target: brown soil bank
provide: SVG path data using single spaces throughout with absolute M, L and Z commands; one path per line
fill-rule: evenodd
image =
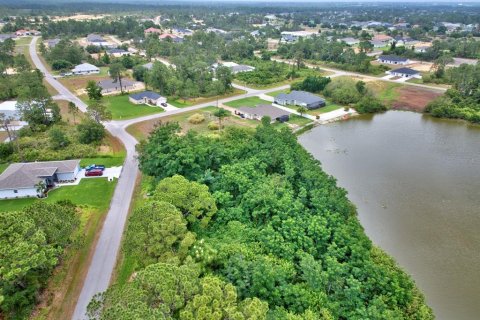
M 427 104 L 442 94 L 442 93 L 435 91 L 419 87 L 409 86 L 403 86 L 396 89 L 398 93 L 398 97 L 393 101 L 392 105 L 392 109 L 401 110 L 406 110 L 418 112 L 423 112 Z

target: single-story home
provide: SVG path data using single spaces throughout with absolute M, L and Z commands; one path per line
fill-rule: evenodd
M 76 180 L 77 175 L 80 170 L 80 160 L 65 160 L 63 161 L 33 162 L 29 163 L 14 163 L 8 166 L 6 170 L 0 175 L 0 199 L 6 199 L 26 197 L 34 197 L 41 196 L 43 192 L 38 189 L 39 184 L 43 183 L 45 187 L 50 188 L 54 186 L 56 182 L 71 181 Z
M 0 42 L 3 42 L 8 39 L 15 39 L 16 37 L 16 35 L 14 34 L 0 34 Z
M 130 52 L 125 50 L 116 48 L 111 48 L 113 49 L 107 49 L 106 52 L 109 55 L 111 55 L 115 57 L 121 57 L 126 55 L 130 55 Z
M 393 39 L 392 37 L 384 34 L 377 34 L 371 39 L 374 41 L 380 41 L 384 43 L 388 43 L 392 41 Z
M 350 37 L 347 37 L 345 38 L 338 39 L 339 42 L 344 42 L 348 45 L 352 46 L 353 45 L 359 44 L 361 40 Z
M 110 45 L 103 37 L 97 34 L 89 34 L 86 39 L 89 45 L 101 46 L 106 47 Z
M 143 92 L 132 94 L 129 97 L 129 101 L 135 104 L 144 104 L 160 106 L 162 103 L 166 103 L 167 99 L 156 93 L 151 91 L 143 91 Z
M 164 40 L 169 39 L 173 41 L 171 42 L 183 42 L 183 37 L 168 33 L 163 33 L 165 34 L 161 34 L 159 37 L 160 40 Z
M 121 86 L 120 88 L 120 83 L 119 81 L 115 81 L 112 79 L 108 79 L 102 80 L 96 83 L 102 88 L 102 94 L 112 93 L 121 91 L 121 88 L 125 91 L 131 91 L 136 89 L 137 87 L 137 83 L 131 80 L 124 78 L 123 78 L 121 82 L 122 82 L 122 88 Z
M 409 64 L 410 62 L 411 61 L 407 58 L 397 56 L 393 55 L 381 55 L 378 59 L 379 62 L 388 64 L 401 65 Z
M 372 44 L 374 48 L 380 48 L 385 46 L 386 44 L 385 42 L 376 40 L 370 40 L 369 43 Z
M 25 121 L 21 121 L 21 117 L 16 107 L 17 101 L 5 101 L 1 103 L 0 104 L 0 113 L 5 115 L 6 118 L 11 119 L 8 124 L 9 129 L 15 131 L 20 129 L 29 124 Z M 1 127 L 0 126 L 0 131 L 5 131 L 5 128 Z
M 320 97 L 308 92 L 302 91 L 295 91 L 295 90 L 288 93 L 282 93 L 278 95 L 274 98 L 274 102 L 280 105 L 286 106 L 287 105 L 293 105 L 302 106 L 310 110 L 319 108 L 325 106 L 326 104 L 325 100 Z
M 51 39 L 47 40 L 47 45 L 49 49 L 50 47 L 50 49 L 55 47 L 61 40 L 62 39 L 54 38 L 56 39 Z
M 216 63 L 212 65 L 212 68 L 215 69 L 219 67 L 219 66 L 223 66 L 229 68 L 233 74 L 235 74 L 243 72 L 247 72 L 255 70 L 255 67 L 247 65 L 241 65 L 234 62 L 224 62 L 220 63 Z
M 420 72 L 416 70 L 409 68 L 403 67 L 405 68 L 401 68 L 393 70 L 387 71 L 387 75 L 388 74 L 398 77 L 407 78 L 421 78 Z
M 82 63 L 84 64 L 77 65 L 73 70 L 72 68 L 72 73 L 75 75 L 79 75 L 98 74 L 100 71 L 101 70 L 97 67 L 91 64 L 87 63 Z
M 15 35 L 19 37 L 24 36 L 30 36 L 34 35 L 34 36 L 42 34 L 39 31 L 35 30 L 30 30 L 20 29 L 15 32 Z
M 145 35 L 154 34 L 160 34 L 158 35 L 162 34 L 162 30 L 157 28 L 149 27 L 151 28 L 149 28 L 145 30 L 144 29 L 144 33 Z
M 266 116 L 270 117 L 272 123 L 276 121 L 283 122 L 288 121 L 291 113 L 282 109 L 269 105 L 265 104 L 261 104 L 254 107 L 239 107 L 234 113 L 246 119 L 259 120 Z

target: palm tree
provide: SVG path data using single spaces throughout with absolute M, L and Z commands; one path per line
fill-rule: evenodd
M 218 108 L 214 113 L 214 117 L 215 116 L 218 118 L 219 122 L 219 126 L 220 130 L 222 128 L 222 124 L 221 123 L 223 118 L 227 117 L 229 114 L 229 113 L 226 109 L 222 108 Z
M 301 115 L 299 116 L 303 116 L 308 110 L 307 108 L 303 106 L 299 106 L 297 109 L 297 112 Z
M 44 181 L 40 181 L 36 184 L 35 185 L 37 194 L 39 194 L 41 198 L 42 197 L 44 196 L 44 193 L 46 189 L 46 183 Z
M 72 114 L 73 118 L 73 123 L 75 124 L 76 122 L 76 118 L 75 120 L 76 114 L 77 114 L 79 110 L 77 106 L 73 102 L 69 101 L 71 102 L 68 102 L 68 113 Z

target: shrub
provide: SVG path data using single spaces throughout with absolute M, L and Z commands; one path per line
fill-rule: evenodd
M 355 109 L 360 113 L 372 113 L 385 111 L 387 110 L 386 106 L 381 103 L 378 99 L 371 95 L 366 95 L 355 105 Z
M 330 82 L 326 87 L 324 92 L 326 96 L 331 98 L 334 102 L 342 104 L 346 104 L 355 103 L 359 101 L 362 95 L 358 91 L 355 81 L 346 78 L 342 79 L 337 78 L 335 81 Z
M 0 143 L 0 159 L 5 159 L 11 155 L 12 153 L 13 155 L 14 150 L 12 142 L 7 142 L 9 143 Z
M 59 70 L 68 69 L 72 67 L 72 65 L 69 61 L 63 60 L 57 60 L 52 63 L 52 68 L 55 70 Z
M 219 124 L 217 122 L 211 121 L 208 125 L 208 129 L 211 130 L 219 130 Z
M 94 121 L 90 120 L 86 120 L 79 124 L 77 128 L 79 135 L 79 141 L 84 144 L 98 143 L 104 138 L 105 134 L 105 129 L 103 125 Z
M 205 121 L 205 116 L 201 114 L 197 113 L 194 114 L 188 118 L 188 121 L 193 124 L 199 124 Z

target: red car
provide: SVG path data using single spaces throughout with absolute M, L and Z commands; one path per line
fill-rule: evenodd
M 103 176 L 103 170 L 99 169 L 94 169 L 87 171 L 85 174 L 85 176 Z

